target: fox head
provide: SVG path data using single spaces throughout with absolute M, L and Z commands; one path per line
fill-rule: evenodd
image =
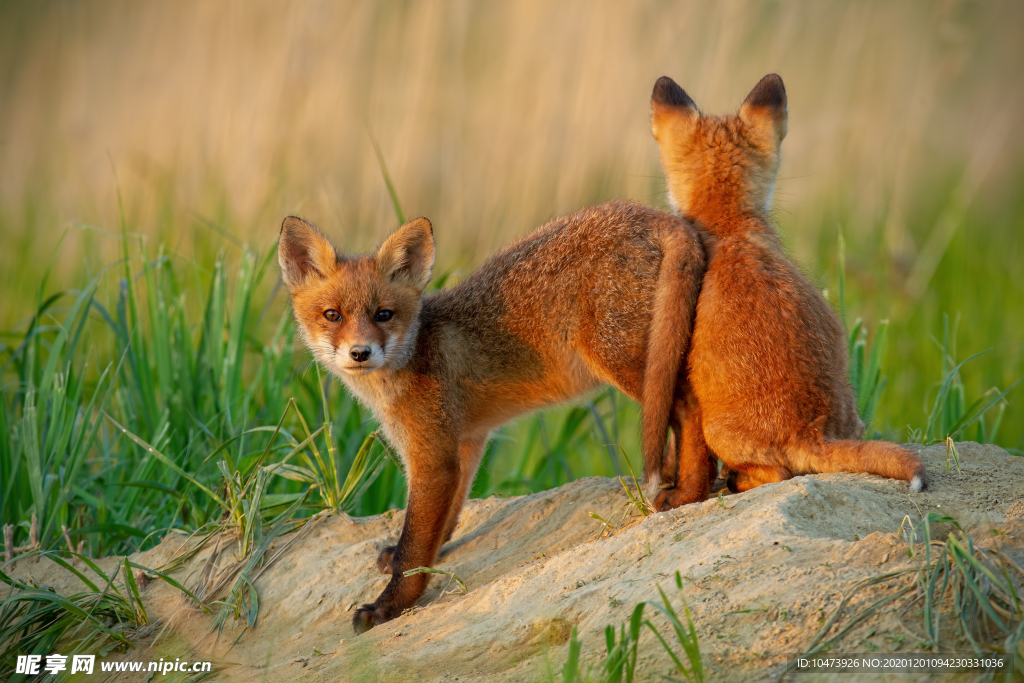
M 760 80 L 743 102 L 736 115 L 704 116 L 683 89 L 668 77 L 661 77 L 654 86 L 651 103 L 652 132 L 658 144 L 672 204 L 681 215 L 699 217 L 704 214 L 738 210 L 767 215 L 771 205 L 773 189 L 780 162 L 780 145 L 787 132 L 787 98 L 782 80 L 777 74 L 769 74 Z
M 287 217 L 282 224 L 278 253 L 282 279 L 289 291 L 301 335 L 316 360 L 339 376 L 367 374 L 383 367 L 402 367 L 411 355 L 419 327 L 422 294 L 430 279 L 434 257 L 434 246 L 431 224 L 426 218 L 417 218 L 405 224 L 389 237 L 374 255 L 342 256 L 316 227 L 296 217 Z

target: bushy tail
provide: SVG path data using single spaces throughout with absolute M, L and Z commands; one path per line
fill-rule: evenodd
M 690 342 L 697 300 L 705 267 L 704 251 L 694 233 L 670 226 L 663 231 L 661 238 L 662 258 L 652 310 L 642 393 L 642 445 L 644 457 L 644 490 L 652 500 L 661 484 L 660 472 L 678 380 Z
M 909 482 L 911 491 L 921 491 L 927 488 L 928 482 L 926 470 L 920 459 L 908 449 L 891 442 L 881 441 L 826 440 L 824 444 L 805 454 L 806 471 L 817 472 L 827 472 L 870 473 L 894 479 L 901 479 Z

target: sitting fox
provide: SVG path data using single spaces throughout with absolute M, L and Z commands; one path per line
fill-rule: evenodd
M 423 595 L 427 575 L 403 576 L 404 570 L 433 564 L 441 545 L 452 535 L 491 431 L 520 414 L 570 399 L 606 383 L 615 386 L 641 404 L 645 488 L 650 495 L 660 490 L 663 454 L 670 425 L 678 444 L 681 421 L 677 391 L 705 265 L 702 245 L 692 226 L 676 217 L 631 203 L 609 203 L 559 218 L 497 254 L 457 286 L 424 296 L 434 261 L 432 226 L 424 217 L 412 220 L 393 233 L 374 255 L 342 256 L 314 226 L 292 216 L 284 220 L 279 241 L 279 263 L 302 338 L 317 361 L 338 376 L 377 416 L 387 437 L 402 457 L 409 483 L 407 516 L 398 544 L 381 552 L 377 566 L 392 578 L 376 602 L 358 608 L 352 623 L 357 634 L 397 616 Z M 664 459 L 673 472 L 674 453 Z
M 857 413 L 854 392 L 848 380 L 845 335 L 841 321 L 819 291 L 790 263 L 768 218 L 780 157 L 780 145 L 787 131 L 787 98 L 781 78 L 773 73 L 760 80 L 734 116 L 702 116 L 691 98 L 669 77 L 658 79 L 652 94 L 652 132 L 658 144 L 672 202 L 679 214 L 696 226 L 704 242 L 708 265 L 699 299 L 687 367 L 686 412 L 675 487 L 661 491 L 655 507 L 673 507 L 707 497 L 707 473 L 715 454 L 726 464 L 729 489 L 737 491 L 811 472 L 866 472 L 909 481 L 911 491 L 921 491 L 927 484 L 925 468 L 917 457 L 894 443 L 861 440 L 864 427 Z

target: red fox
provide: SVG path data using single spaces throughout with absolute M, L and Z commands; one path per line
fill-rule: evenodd
M 687 221 L 632 203 L 608 203 L 559 218 L 493 256 L 482 267 L 455 287 L 424 295 L 435 257 L 431 223 L 422 217 L 404 224 L 372 255 L 342 256 L 314 226 L 295 217 L 284 219 L 279 240 L 279 262 L 302 338 L 317 361 L 338 376 L 376 415 L 388 440 L 401 455 L 409 482 L 408 510 L 398 545 L 382 550 L 377 566 L 392 579 L 375 602 L 358 608 L 352 623 L 357 634 L 399 615 L 424 593 L 426 575 L 403 576 L 404 570 L 433 564 L 441 544 L 451 537 L 491 431 L 517 415 L 572 398 L 606 383 L 616 387 L 641 404 L 645 490 L 654 495 L 660 489 L 662 465 L 674 472 L 674 453 L 663 458 L 669 428 L 681 429 L 681 406 L 677 392 L 706 260 L 699 238 Z
M 688 387 L 682 445 L 677 455 L 677 486 L 663 490 L 654 503 L 659 510 L 706 498 L 705 476 L 681 476 L 685 470 L 707 470 L 711 452 L 725 463 L 730 490 L 744 491 L 764 483 L 781 481 L 798 474 L 818 472 L 866 472 L 909 481 L 912 492 L 927 486 L 926 472 L 918 457 L 892 442 L 860 440 L 864 429 L 848 378 L 844 326 L 821 294 L 786 257 L 768 216 L 780 160 L 780 145 L 787 131 L 787 97 L 781 77 L 770 73 L 755 86 L 734 116 L 704 116 L 686 93 L 669 77 L 661 77 L 653 88 L 651 121 L 667 180 L 670 198 L 679 215 L 695 225 L 704 243 L 708 264 L 698 303 L 687 367 Z

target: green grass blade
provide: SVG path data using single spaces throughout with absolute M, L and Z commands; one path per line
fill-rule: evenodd
M 178 465 L 140 438 L 131 433 L 124 427 L 108 414 L 106 414 L 107 418 L 126 436 L 156 458 L 186 479 L 193 485 L 205 492 L 210 498 L 216 502 L 223 508 L 228 509 L 229 507 L 222 498 L 179 467 Z

